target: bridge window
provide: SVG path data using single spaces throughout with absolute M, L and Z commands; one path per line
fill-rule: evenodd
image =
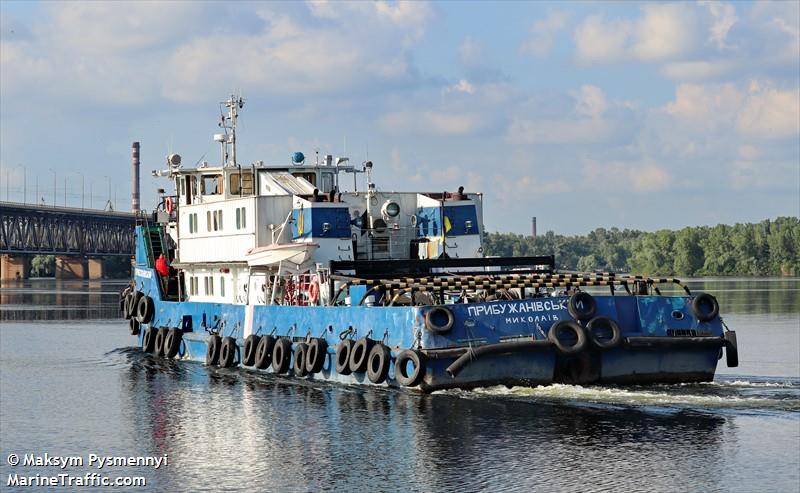
M 243 172 L 241 173 L 235 172 L 230 174 L 229 179 L 229 190 L 231 195 L 253 195 L 253 176 L 252 172 Z
M 217 195 L 223 193 L 223 182 L 222 175 L 202 175 L 201 180 L 201 193 L 204 195 Z

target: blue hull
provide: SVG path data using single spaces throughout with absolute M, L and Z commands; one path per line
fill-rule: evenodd
M 490 385 L 543 385 L 560 382 L 578 384 L 609 383 L 644 384 L 670 382 L 712 381 L 725 342 L 720 318 L 705 322 L 698 321 L 691 313 L 689 297 L 643 296 L 607 296 L 593 296 L 597 303 L 597 314 L 617 321 L 621 330 L 620 344 L 610 350 L 588 345 L 576 354 L 564 354 L 548 340 L 548 332 L 556 322 L 572 319 L 567 309 L 568 297 L 551 297 L 442 306 L 452 313 L 452 328 L 444 335 L 426 327 L 425 314 L 436 307 L 367 307 L 255 306 L 249 323 L 251 334 L 289 338 L 293 346 L 317 338 L 327 341 L 327 356 L 321 370 L 298 378 L 344 383 L 399 387 L 394 361 L 402 351 L 413 347 L 423 358 L 423 377 L 412 388 L 425 391 L 456 387 L 467 388 Z M 178 358 L 205 363 L 211 333 L 236 340 L 236 365 L 243 359 L 247 319 L 245 305 L 162 301 L 155 270 L 138 265 L 135 278 L 136 290 L 153 299 L 154 313 L 149 323 L 142 326 L 137 342 L 141 348 L 147 327 L 179 327 L 183 335 Z M 357 340 L 365 337 L 385 345 L 391 352 L 388 375 L 380 384 L 372 383 L 363 371 L 342 375 L 334 370 L 335 348 L 343 339 Z M 448 369 L 462 356 L 463 367 L 455 374 Z M 476 352 L 465 355 L 472 348 L 494 349 L 483 354 Z

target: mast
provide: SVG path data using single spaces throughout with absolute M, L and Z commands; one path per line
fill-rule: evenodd
M 238 110 L 243 108 L 244 102 L 243 98 L 232 95 L 228 100 L 220 103 L 220 105 L 225 105 L 228 109 L 228 116 L 223 115 L 219 125 L 225 132 L 225 139 L 221 141 L 223 148 L 223 154 L 227 155 L 227 146 L 231 145 L 231 166 L 237 166 L 236 149 L 236 128 L 238 116 Z M 223 167 L 228 165 L 225 158 L 223 158 Z

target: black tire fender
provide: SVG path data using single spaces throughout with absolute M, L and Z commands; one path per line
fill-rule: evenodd
M 256 356 L 256 350 L 260 341 L 260 336 L 252 334 L 245 339 L 244 346 L 243 366 L 253 366 L 255 362 Z
M 139 298 L 136 307 L 136 317 L 139 322 L 145 324 L 150 323 L 153 317 L 154 311 L 154 304 L 152 299 L 148 296 L 143 296 Z
M 719 304 L 715 297 L 707 293 L 701 293 L 691 300 L 691 306 L 692 312 L 697 319 L 702 322 L 707 322 L 712 320 L 718 316 L 719 312 Z
M 306 352 L 306 369 L 308 373 L 317 373 L 321 371 L 324 365 L 327 355 L 327 342 L 321 338 L 314 338 L 309 342 L 307 351 Z
M 219 357 L 218 366 L 224 368 L 228 368 L 234 366 L 234 364 L 237 348 L 236 340 L 232 336 L 227 336 L 222 338 Z
M 555 345 L 559 352 L 565 355 L 572 355 L 578 353 L 584 349 L 587 342 L 587 338 L 584 329 L 576 322 L 572 320 L 561 320 L 550 327 L 548 334 L 548 338 L 553 345 Z M 565 331 L 572 332 L 575 336 L 575 343 L 571 345 L 564 343 L 561 339 L 561 334 Z
M 155 346 L 156 329 L 152 327 L 148 327 L 145 331 L 142 341 L 142 351 L 146 353 L 153 353 Z
M 130 317 L 129 322 L 129 330 L 130 334 L 135 336 L 139 334 L 141 325 L 138 321 Z
M 379 384 L 385 381 L 388 375 L 391 359 L 391 354 L 389 348 L 383 344 L 377 343 L 372 348 L 368 356 L 367 373 L 368 378 L 372 383 Z
M 425 360 L 422 354 L 412 349 L 407 349 L 400 352 L 397 356 L 395 362 L 395 379 L 401 386 L 411 387 L 419 385 L 424 377 L 425 371 Z M 413 366 L 413 370 L 409 372 L 407 366 L 410 362 Z
M 144 296 L 141 292 L 136 291 L 130 294 L 126 302 L 126 317 L 129 318 L 136 317 L 136 311 L 138 304 L 139 300 Z
M 274 372 L 280 374 L 285 374 L 289 369 L 291 361 L 292 349 L 291 341 L 287 337 L 282 337 L 277 340 L 273 349 L 272 360 L 272 367 Z
M 222 341 L 219 335 L 214 334 L 210 336 L 207 342 L 207 349 L 205 363 L 209 366 L 216 365 L 219 359 Z
M 368 357 L 375 342 L 367 337 L 364 337 L 357 340 L 350 351 L 349 364 L 349 368 L 352 373 L 362 373 L 366 371 L 368 362 Z
M 177 328 L 171 328 L 168 332 L 167 336 L 164 343 L 164 355 L 168 358 L 173 358 L 177 355 L 179 351 L 182 338 L 182 331 Z
M 452 329 L 454 322 L 454 316 L 451 310 L 448 308 L 440 306 L 436 306 L 426 312 L 424 320 L 426 329 L 437 334 L 446 334 Z M 444 323 L 442 323 L 442 319 L 444 319 Z
M 597 307 L 596 301 L 589 293 L 581 291 L 572 295 L 568 301 L 568 312 L 574 319 L 581 320 L 589 320 L 595 315 Z
M 156 355 L 163 356 L 164 352 L 165 341 L 168 334 L 168 328 L 163 327 L 158 329 L 155 338 L 155 344 L 154 351 Z
M 256 368 L 263 370 L 268 368 L 272 361 L 272 354 L 276 340 L 275 336 L 269 335 L 261 337 L 257 346 L 254 363 Z
M 603 350 L 611 349 L 619 346 L 622 341 L 622 336 L 620 326 L 613 320 L 604 316 L 599 316 L 590 320 L 586 326 L 586 333 L 594 345 Z M 610 338 L 600 336 L 609 331 L 611 334 Z
M 295 345 L 293 356 L 293 363 L 292 367 L 294 375 L 300 377 L 305 377 L 308 373 L 306 366 L 306 360 L 308 352 L 308 345 L 305 343 L 299 343 Z
M 344 375 L 348 375 L 352 373 L 349 366 L 350 356 L 354 345 L 354 341 L 349 339 L 344 339 L 336 346 L 335 363 L 335 369 L 338 374 Z

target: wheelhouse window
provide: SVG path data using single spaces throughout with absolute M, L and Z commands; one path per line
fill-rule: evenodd
M 253 175 L 251 171 L 246 172 L 234 172 L 229 175 L 229 190 L 231 195 L 251 195 L 254 193 L 253 180 Z
M 223 179 L 221 174 L 217 174 L 213 175 L 201 175 L 201 193 L 204 195 L 218 195 L 223 193 Z

